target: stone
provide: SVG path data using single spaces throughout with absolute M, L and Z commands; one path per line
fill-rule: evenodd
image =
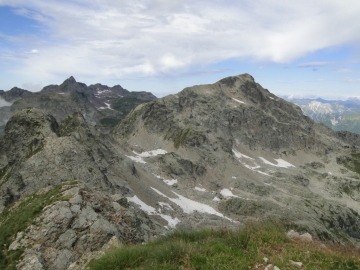
M 302 262 L 298 262 L 290 260 L 289 259 L 290 264 L 296 266 L 300 268 L 304 267 L 304 264 Z

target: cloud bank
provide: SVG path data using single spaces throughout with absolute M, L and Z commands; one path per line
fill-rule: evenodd
M 2 98 L 0 96 L 0 107 L 9 106 L 11 106 L 12 103 L 6 101 Z
M 40 81 L 60 76 L 65 77 L 72 74 L 84 78 L 116 79 L 149 76 L 161 76 L 165 74 L 185 73 L 193 67 L 209 65 L 228 60 L 244 59 L 255 61 L 286 63 L 312 52 L 326 48 L 352 44 L 358 44 L 360 28 L 360 2 L 353 0 L 344 1 L 326 0 L 316 0 L 290 1 L 284 0 L 200 1 L 169 1 L 165 0 L 113 1 L 108 0 L 98 1 L 76 0 L 72 1 L 38 0 L 0 0 L 0 5 L 12 7 L 16 13 L 34 20 L 40 25 L 39 33 L 20 36 L 9 36 L 4 35 L 0 36 L 18 47 L 14 50 L 0 51 L 0 59 L 7 59 L 18 63 L 14 71 L 27 77 L 36 78 Z M 324 64 L 315 62 L 315 66 Z

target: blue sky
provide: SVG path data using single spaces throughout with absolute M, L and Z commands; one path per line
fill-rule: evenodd
M 290 95 L 334 99 L 355 96 L 360 97 L 360 1 L 314 0 L 293 1 L 283 0 L 194 1 L 146 0 L 137 1 L 109 0 L 95 1 L 75 0 L 71 1 L 39 0 L 0 0 L 0 89 L 9 90 L 15 85 L 35 92 L 49 84 L 59 84 L 71 75 L 87 85 L 99 82 L 111 86 L 119 84 L 131 91 L 150 91 L 159 97 L 180 91 L 187 86 L 211 83 L 225 77 L 249 72 L 264 88 L 278 95 Z

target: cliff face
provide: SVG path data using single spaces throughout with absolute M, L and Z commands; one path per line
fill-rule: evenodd
M 55 118 L 37 109 L 25 109 L 15 114 L 6 125 L 5 134 L 0 146 L 1 174 L 0 199 L 3 206 L 8 204 L 19 198 L 24 194 L 29 194 L 47 186 L 57 185 L 65 181 L 77 180 L 86 182 L 90 186 L 110 192 L 119 191 L 123 188 L 123 192 L 127 192 L 126 182 L 120 178 L 113 179 L 110 167 L 116 158 L 115 154 L 109 150 L 106 144 L 98 138 L 99 134 L 92 125 L 88 124 L 82 115 L 77 113 L 67 118 L 59 125 Z

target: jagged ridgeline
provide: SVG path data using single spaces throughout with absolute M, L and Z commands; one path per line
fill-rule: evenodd
M 50 85 L 45 87 L 39 92 L 34 93 L 15 87 L 8 91 L 0 91 L 0 97 L 6 101 L 12 103 L 11 106 L 0 107 L 0 132 L 3 130 L 6 123 L 14 113 L 22 109 L 32 107 L 41 109 L 55 117 L 59 122 L 74 112 L 80 112 L 86 120 L 95 123 L 104 130 L 108 130 L 119 122 L 128 113 L 136 106 L 143 103 L 157 98 L 149 92 L 130 92 L 119 85 L 111 87 L 100 84 L 96 84 L 88 86 L 83 83 L 77 82 L 72 76 L 59 85 Z
M 155 236 L 169 232 L 176 228 L 188 230 L 208 228 L 236 228 L 248 221 L 277 220 L 287 228 L 310 233 L 315 238 L 357 242 L 360 238 L 359 214 L 360 208 L 360 140 L 358 135 L 348 132 L 335 132 L 303 115 L 299 107 L 272 94 L 247 74 L 222 79 L 214 84 L 189 87 L 177 94 L 140 104 L 129 113 L 106 135 L 92 123 L 91 113 L 80 111 L 67 115 L 71 110 L 64 110 L 55 117 L 43 110 L 31 108 L 19 109 L 6 124 L 4 135 L 0 140 L 0 181 L 1 227 L 22 219 L 21 225 L 1 236 L 2 252 L 6 266 L 24 267 L 34 262 L 39 269 L 80 269 L 101 250 L 115 242 L 136 243 L 149 241 Z M 60 98 L 71 98 L 68 108 L 86 98 L 95 105 L 95 95 L 105 95 L 109 89 L 98 85 L 88 87 L 70 78 L 59 86 L 50 86 L 40 91 Z M 109 103 L 105 101 L 98 106 L 111 106 L 110 114 L 119 106 L 120 110 L 136 105 L 136 99 L 126 104 L 123 96 L 120 101 Z M 28 205 L 34 205 L 35 212 L 24 216 Z M 22 104 L 28 96 L 34 97 L 34 93 L 21 98 L 11 105 Z M 95 107 L 93 117 L 106 110 Z

